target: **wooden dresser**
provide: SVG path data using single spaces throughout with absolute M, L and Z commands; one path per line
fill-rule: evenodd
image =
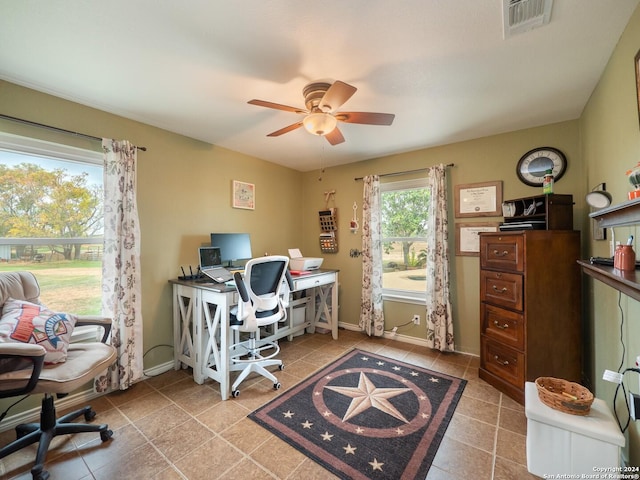
M 582 369 L 581 301 L 580 268 L 577 262 L 580 252 L 580 232 L 567 230 L 523 230 L 480 234 L 480 294 L 481 348 L 480 377 L 520 403 L 524 403 L 525 381 L 533 381 L 542 375 L 580 382 Z

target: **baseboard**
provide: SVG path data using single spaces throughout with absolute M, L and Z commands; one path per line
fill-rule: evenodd
M 105 394 L 96 392 L 92 389 L 88 389 L 83 391 L 68 395 L 62 399 L 57 399 L 55 403 L 57 411 L 61 411 L 75 407 L 83 406 L 90 403 L 90 401 Z M 41 407 L 40 406 L 6 417 L 0 425 L 0 433 L 12 429 L 21 424 L 39 421 Z M 174 362 L 171 361 L 155 366 L 143 372 L 144 379 L 156 376 L 171 370 L 174 368 Z
M 145 378 L 149 378 L 157 376 L 167 372 L 174 369 L 174 361 L 173 360 L 157 365 L 148 369 L 143 372 Z
M 383 337 L 388 339 L 392 339 L 398 341 L 415 345 L 422 346 L 426 348 L 431 348 L 427 343 L 426 339 L 411 336 L 385 331 Z M 346 330 L 355 331 L 361 331 L 360 327 L 357 325 L 346 323 L 339 322 L 339 327 Z M 456 350 L 455 352 L 457 353 L 474 356 L 478 356 L 477 354 L 464 352 Z

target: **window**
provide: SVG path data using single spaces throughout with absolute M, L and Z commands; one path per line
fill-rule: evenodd
M 55 311 L 67 311 L 79 314 L 101 314 L 101 292 L 103 225 L 102 187 L 103 161 L 101 153 L 8 134 L 0 133 L 0 271 L 30 270 L 35 274 L 41 286 L 41 302 Z
M 427 244 L 426 229 L 430 194 L 426 178 L 406 181 L 385 183 L 380 185 L 381 195 L 381 205 L 383 284 L 383 295 L 385 299 L 419 303 L 424 303 L 426 296 L 426 248 Z

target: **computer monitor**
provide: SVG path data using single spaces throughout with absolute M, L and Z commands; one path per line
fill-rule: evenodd
M 250 236 L 248 233 L 211 233 L 211 247 L 219 247 L 222 261 L 228 267 L 236 267 L 233 263 L 239 260 L 246 260 L 252 258 L 252 254 Z

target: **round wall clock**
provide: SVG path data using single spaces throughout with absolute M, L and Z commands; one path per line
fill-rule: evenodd
M 565 172 L 567 165 L 567 161 L 565 156 L 560 150 L 550 147 L 540 147 L 531 150 L 523 155 L 517 164 L 516 171 L 519 179 L 524 183 L 530 186 L 542 186 L 544 177 L 546 170 L 551 169 L 554 177 L 554 182 L 559 180 Z

